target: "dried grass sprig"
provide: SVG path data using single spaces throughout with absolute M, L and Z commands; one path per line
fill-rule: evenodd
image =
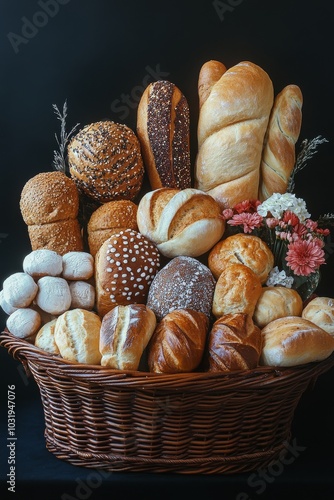
M 328 226 L 334 226 L 334 213 L 329 213 L 321 215 L 320 216 L 317 221 L 319 227 Z
M 61 122 L 60 137 L 56 134 L 55 135 L 56 141 L 58 145 L 59 150 L 54 150 L 54 156 L 53 165 L 56 170 L 60 170 L 66 174 L 68 174 L 68 168 L 66 160 L 66 153 L 67 145 L 71 137 L 78 128 L 80 124 L 78 123 L 73 127 L 69 133 L 66 133 L 67 104 L 67 100 L 65 100 L 63 107 L 62 114 L 55 103 L 52 105 L 57 118 Z

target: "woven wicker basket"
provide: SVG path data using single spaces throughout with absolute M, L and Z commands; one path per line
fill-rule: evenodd
M 248 371 L 228 374 L 218 373 L 193 373 L 173 375 L 161 375 L 139 372 L 122 372 L 95 366 L 67 362 L 55 356 L 49 355 L 25 341 L 17 338 L 6 331 L 0 335 L 0 344 L 32 374 L 39 387 L 45 415 L 45 436 L 47 449 L 58 457 L 76 465 L 92 468 L 103 468 L 110 471 L 156 472 L 161 473 L 168 472 L 188 474 L 239 473 L 264 467 L 283 456 L 290 433 L 295 409 L 303 392 L 322 374 L 334 366 L 334 353 L 324 361 L 291 368 L 279 369 L 264 367 Z

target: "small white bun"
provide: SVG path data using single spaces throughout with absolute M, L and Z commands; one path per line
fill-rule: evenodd
M 272 321 L 279 318 L 289 316 L 301 316 L 303 307 L 303 302 L 301 297 L 295 289 L 278 286 L 273 286 L 267 287 L 263 286 L 261 294 L 256 304 L 253 316 L 253 320 L 258 327 L 262 328 Z
M 44 311 L 54 315 L 60 315 L 69 309 L 71 305 L 71 295 L 68 283 L 64 278 L 58 277 L 46 276 L 39 279 L 37 283 L 38 287 L 38 292 L 36 296 L 36 304 Z
M 55 326 L 57 319 L 54 319 L 49 322 L 43 325 L 39 330 L 36 336 L 35 341 L 35 346 L 43 350 L 52 354 L 59 355 L 60 353 L 54 337 Z
M 16 308 L 24 308 L 30 306 L 36 296 L 38 291 L 38 287 L 36 283 L 32 277 L 28 274 L 24 272 L 18 272 L 9 276 L 3 283 L 3 294 L 5 302 L 9 305 Z
M 95 290 L 94 286 L 89 283 L 85 281 L 73 281 L 69 283 L 69 286 L 72 300 L 71 305 L 72 309 L 76 308 L 80 308 L 88 310 L 92 310 L 94 306 L 95 302 Z
M 18 308 L 12 306 L 6 302 L 4 298 L 4 293 L 2 289 L 0 292 L 0 305 L 4 312 L 8 315 L 9 315 L 16 311 Z
M 57 276 L 61 275 L 63 266 L 62 257 L 61 255 L 54 251 L 49 249 L 38 249 L 34 250 L 25 257 L 23 263 L 23 270 L 34 278 L 38 278 L 49 275 L 50 276 Z
M 10 333 L 19 338 L 25 339 L 32 342 L 34 341 L 35 335 L 41 326 L 41 318 L 38 312 L 33 309 L 29 308 L 21 308 L 12 313 L 7 319 L 6 325 Z
M 63 268 L 62 277 L 68 280 L 86 280 L 92 277 L 94 273 L 94 258 L 90 253 L 81 251 L 72 251 L 63 255 L 62 259 L 63 261 Z
M 302 317 L 310 321 L 330 334 L 334 337 L 334 298 L 327 297 L 323 297 L 319 296 L 309 301 L 302 311 Z

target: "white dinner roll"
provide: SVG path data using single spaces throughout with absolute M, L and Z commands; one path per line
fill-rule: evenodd
M 16 308 L 24 308 L 30 306 L 34 299 L 38 291 L 38 287 L 36 283 L 32 277 L 28 274 L 24 272 L 18 272 L 9 276 L 3 283 L 3 294 L 5 302 L 9 305 Z
M 86 280 L 92 277 L 94 273 L 94 258 L 90 253 L 81 251 L 72 251 L 63 255 L 63 268 L 62 277 L 68 280 Z
M 302 317 L 312 322 L 323 329 L 328 333 L 334 336 L 334 298 L 327 297 L 323 297 L 319 296 L 312 299 L 305 307 L 302 312 Z
M 47 323 L 42 326 L 37 333 L 35 340 L 35 345 L 41 349 L 52 354 L 59 355 L 59 350 L 55 340 L 54 332 L 57 319 L 53 319 Z
M 293 289 L 280 286 L 272 286 L 270 287 L 263 287 L 261 294 L 256 304 L 255 311 L 254 310 L 253 320 L 258 327 L 262 328 L 272 321 L 279 318 L 289 316 L 301 316 L 303 306 L 303 302 L 301 297 L 297 291 Z
M 56 252 L 52 250 L 43 248 L 31 251 L 24 259 L 23 264 L 23 270 L 34 278 L 38 278 L 49 275 L 50 276 L 57 276 L 61 275 L 63 266 L 62 256 Z
M 95 290 L 94 286 L 89 283 L 85 281 L 71 281 L 69 285 L 72 301 L 71 302 L 71 307 L 72 309 L 76 308 L 80 308 L 88 310 L 93 310 L 95 303 Z
M 71 295 L 68 283 L 64 278 L 58 277 L 46 276 L 39 279 L 37 283 L 38 287 L 38 292 L 36 296 L 36 304 L 43 310 L 53 315 L 60 315 L 69 309 L 71 305 Z
M 6 325 L 10 333 L 11 333 L 17 337 L 28 340 L 33 342 L 35 335 L 39 329 L 41 325 L 41 318 L 38 312 L 33 309 L 29 308 L 20 308 L 14 312 L 7 318 Z
M 4 298 L 4 293 L 2 289 L 0 292 L 0 305 L 4 312 L 9 315 L 13 313 L 14 311 L 18 309 L 18 308 L 12 306 L 6 302 Z
M 301 317 L 295 316 L 290 316 L 277 319 L 271 322 L 262 329 L 263 344 L 260 362 L 262 365 L 277 366 L 295 366 L 311 362 L 322 361 L 332 354 L 334 350 L 334 337 L 311 322 Z

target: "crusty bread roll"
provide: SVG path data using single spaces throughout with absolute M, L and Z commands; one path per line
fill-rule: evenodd
M 285 193 L 287 188 L 291 172 L 295 164 L 295 145 L 299 137 L 302 120 L 302 110 L 303 98 L 302 93 L 299 87 L 295 85 L 287 85 L 275 98 L 265 138 L 261 164 L 259 191 L 258 199 L 262 201 L 268 198 L 274 193 Z
M 139 366 L 142 355 L 156 327 L 156 318 L 153 312 L 144 304 L 131 304 L 117 306 L 111 310 L 103 317 L 101 327 L 99 348 L 102 356 L 101 365 L 111 368 L 123 370 L 137 370 Z
M 218 242 L 211 250 L 208 257 L 208 266 L 217 280 L 222 272 L 229 264 L 236 263 L 242 263 L 251 269 L 259 278 L 262 284 L 266 282 L 268 276 L 274 265 L 274 255 L 266 243 L 260 238 L 254 235 L 241 233 L 237 233 L 226 238 Z
M 137 205 L 130 200 L 115 200 L 103 204 L 94 211 L 91 215 L 87 225 L 87 230 L 89 250 L 94 257 L 104 241 L 110 237 L 113 233 L 128 229 L 138 230 L 137 221 Z
M 160 255 L 158 250 L 154 244 L 144 236 L 136 231 L 128 229 L 120 232 L 113 235 L 104 242 L 97 253 L 95 260 L 95 279 L 96 305 L 98 313 L 102 317 L 110 310 L 119 305 L 127 305 L 131 303 L 146 303 L 149 287 L 160 266 Z
M 282 286 L 271 286 L 267 287 L 263 287 L 261 294 L 257 302 L 253 316 L 253 320 L 258 327 L 262 328 L 272 321 L 276 319 L 288 316 L 301 316 L 303 307 L 303 300 L 297 291 L 291 288 L 287 288 Z
M 214 323 L 208 337 L 208 353 L 209 371 L 220 371 L 227 372 L 239 370 L 244 370 L 256 368 L 259 363 L 262 347 L 262 343 L 261 330 L 254 324 L 250 315 L 239 313 L 234 314 L 228 314 L 221 317 Z
M 71 297 L 71 303 L 70 308 L 74 309 L 75 308 L 79 308 L 88 310 L 92 310 L 95 305 L 95 290 L 94 286 L 90 283 L 86 281 L 77 280 L 79 281 L 70 281 L 69 286 Z
M 152 282 L 148 293 L 147 304 L 153 311 L 159 321 L 166 315 L 176 309 L 192 309 L 203 313 L 209 318 L 211 314 L 212 302 L 215 285 L 214 277 L 208 267 L 196 259 L 188 256 L 179 256 L 171 260 L 163 267 L 157 273 Z
M 191 187 L 190 141 L 189 136 L 189 110 L 187 100 L 180 90 L 172 82 L 161 80 L 151 83 L 147 86 L 139 102 L 137 113 L 137 132 L 141 145 L 144 161 L 150 184 L 153 190 L 162 187 L 169 187 L 183 189 Z
M 22 308 L 30 306 L 35 298 L 38 291 L 38 287 L 32 276 L 27 273 L 23 272 L 17 272 L 12 274 L 5 279 L 3 283 L 3 296 L 5 303 L 12 307 L 17 308 Z
M 35 343 L 35 346 L 51 354 L 58 355 L 60 354 L 58 347 L 55 341 L 55 337 L 54 333 L 55 331 L 55 327 L 57 319 L 55 318 L 42 326 L 37 333 L 34 343 Z
M 262 365 L 277 366 L 296 366 L 306 363 L 320 361 L 325 359 L 333 353 L 334 349 L 334 337 L 313 323 L 301 317 L 290 316 L 277 319 L 271 322 L 262 329 L 263 343 L 262 353 L 260 362 Z
M 60 254 L 73 250 L 81 251 L 83 248 L 83 242 L 80 225 L 77 218 L 79 209 L 79 195 L 74 181 L 66 176 L 63 172 L 57 171 L 50 172 L 42 172 L 29 179 L 25 184 L 22 190 L 20 200 L 20 208 L 23 219 L 27 225 L 30 242 L 33 250 L 44 248 L 52 250 Z
M 90 253 L 82 251 L 81 252 L 75 251 L 65 253 L 62 257 L 63 266 L 62 277 L 68 281 L 79 280 L 87 280 L 91 278 L 94 274 L 94 258 Z
M 53 315 L 60 315 L 69 309 L 71 305 L 71 295 L 68 283 L 63 277 L 44 276 L 37 281 L 38 291 L 35 299 L 37 306 L 41 308 L 44 311 Z
M 218 82 L 227 69 L 223 63 L 213 60 L 211 60 L 204 63 L 201 68 L 199 73 L 198 82 L 199 109 L 200 109 L 210 94 L 212 88 L 214 84 Z
M 211 194 L 224 208 L 231 207 L 246 199 L 257 199 L 259 183 L 261 158 L 264 138 L 274 98 L 273 84 L 267 73 L 257 65 L 251 62 L 244 61 L 228 69 L 212 86 L 209 94 L 200 109 L 197 132 L 198 140 L 198 151 L 195 167 L 195 187 Z
M 29 274 L 35 279 L 45 276 L 57 276 L 61 275 L 63 268 L 62 256 L 56 252 L 52 250 L 42 248 L 40 249 L 34 250 L 27 255 L 25 257 L 23 261 L 23 271 Z
M 256 304 L 261 294 L 262 289 L 261 282 L 259 278 L 252 269 L 241 263 L 232 263 L 226 267 L 220 275 L 217 281 L 214 292 L 212 308 L 213 315 L 217 318 L 232 313 L 240 313 L 249 314 L 252 318 Z
M 119 199 L 134 199 L 140 191 L 143 182 L 144 170 L 139 141 L 135 133 L 126 125 L 107 120 L 88 124 L 72 138 L 68 146 L 68 161 L 71 175 L 81 192 L 96 202 L 103 203 Z
M 55 341 L 62 357 L 67 360 L 87 364 L 100 364 L 101 356 L 99 349 L 99 344 L 101 321 L 99 317 L 96 313 L 77 308 L 67 311 L 60 315 L 57 319 L 54 332 Z
M 26 340 L 33 343 L 36 335 L 41 325 L 41 317 L 37 311 L 32 308 L 20 308 L 15 311 L 8 317 L 6 322 L 6 326 L 11 333 L 15 336 Z
M 220 216 L 220 208 L 217 202 L 209 195 L 199 190 L 190 188 L 181 190 L 168 188 L 161 188 L 145 194 L 139 202 L 137 216 L 138 227 L 140 232 L 156 244 L 159 250 L 164 256 L 171 258 L 181 255 L 196 257 L 202 255 L 218 242 L 224 233 L 225 227 L 225 222 Z
M 302 317 L 310 321 L 330 334 L 334 336 L 334 298 L 318 296 L 309 301 L 302 311 Z
M 171 311 L 159 322 L 148 345 L 148 363 L 150 371 L 156 373 L 169 373 L 190 372 L 196 369 L 202 360 L 205 346 L 209 321 L 207 316 L 200 312 L 189 309 Z

